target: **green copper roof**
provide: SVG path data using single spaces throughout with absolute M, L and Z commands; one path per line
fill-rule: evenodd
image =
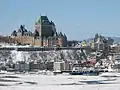
M 38 24 L 41 24 L 41 15 L 38 20 Z
M 50 24 L 50 23 L 47 16 L 40 16 L 37 21 L 36 24 Z

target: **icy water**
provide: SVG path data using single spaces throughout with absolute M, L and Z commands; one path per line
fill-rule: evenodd
M 113 77 L 109 78 L 97 76 L 79 76 L 63 75 L 44 75 L 28 74 L 11 74 L 13 75 L 7 74 L 2 74 L 0 77 L 0 90 L 114 90 L 112 89 L 116 90 L 120 90 L 120 78 L 118 77 Z

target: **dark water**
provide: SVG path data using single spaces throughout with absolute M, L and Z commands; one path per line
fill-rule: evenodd
M 92 84 L 117 84 L 114 82 L 109 82 L 110 81 L 115 81 L 117 79 L 110 79 L 106 80 L 100 80 L 88 81 L 80 81 L 81 83 Z M 106 81 L 107 81 L 107 82 L 103 82 Z

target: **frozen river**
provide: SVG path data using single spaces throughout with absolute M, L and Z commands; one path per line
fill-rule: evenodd
M 120 90 L 120 81 L 119 77 L 108 77 L 92 76 L 79 76 L 63 75 L 44 75 L 28 74 L 15 74 L 11 75 L 5 74 L 1 74 L 0 77 L 1 77 L 0 80 L 0 90 Z

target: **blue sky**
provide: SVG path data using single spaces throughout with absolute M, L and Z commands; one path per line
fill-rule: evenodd
M 89 38 L 94 36 L 95 33 L 99 33 L 106 36 L 120 36 L 120 0 L 0 0 L 0 34 L 10 34 L 13 30 L 18 29 L 20 24 L 25 24 L 26 28 L 30 30 L 30 31 L 34 31 L 34 25 L 35 21 L 39 16 L 40 15 L 47 15 L 49 19 L 54 21 L 55 22 L 57 31 L 61 31 L 67 35 L 69 40 L 80 40 Z

